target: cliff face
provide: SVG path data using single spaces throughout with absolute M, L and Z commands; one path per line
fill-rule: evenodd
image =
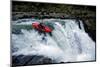
M 74 19 L 72 18 L 81 19 L 83 21 L 85 28 L 86 32 L 91 36 L 94 41 L 96 41 L 96 6 L 88 6 L 76 5 L 72 5 L 66 4 L 68 5 L 64 4 L 55 4 L 45 3 L 29 2 L 13 1 L 12 2 L 12 20 L 20 19 L 25 18 L 31 18 L 33 17 L 41 19 L 46 18 L 56 18 L 67 19 L 65 18 Z

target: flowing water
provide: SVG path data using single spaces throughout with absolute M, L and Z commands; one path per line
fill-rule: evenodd
M 35 21 L 41 22 L 43 20 L 28 19 L 24 20 L 22 20 L 12 21 L 12 31 L 15 31 L 13 32 L 12 33 L 12 53 L 13 57 L 15 54 L 16 56 L 19 55 L 38 55 L 36 56 L 42 55 L 42 56 L 50 58 L 54 60 L 59 63 L 60 62 L 67 62 L 84 61 L 90 61 L 95 60 L 95 43 L 88 35 L 85 31 L 82 21 L 80 20 L 80 27 L 79 29 L 79 24 L 75 20 L 69 19 L 44 19 L 43 22 L 48 25 L 51 25 L 52 29 L 53 27 L 52 36 L 48 35 L 50 34 L 45 34 L 48 36 L 45 36 L 45 40 L 43 40 L 44 34 L 40 35 L 37 31 L 32 28 L 31 29 L 31 24 Z M 18 32 L 22 32 L 15 34 L 16 30 L 21 30 Z M 21 28 L 22 27 L 24 28 Z

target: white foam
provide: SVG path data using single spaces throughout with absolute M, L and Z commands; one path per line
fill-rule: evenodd
M 22 33 L 24 34 L 15 35 L 14 33 L 12 36 L 12 42 L 13 48 L 18 48 L 18 50 L 17 51 L 12 53 L 14 55 L 21 55 L 19 54 L 28 55 L 40 55 L 51 58 L 52 59 L 56 61 L 57 62 L 67 62 L 82 61 L 95 60 L 95 42 L 93 42 L 93 41 L 84 30 L 80 29 L 79 28 L 77 22 L 76 24 L 74 20 L 63 20 L 61 21 L 66 21 L 65 26 L 60 24 L 61 23 L 55 22 L 54 21 L 54 26 L 55 28 L 52 33 L 53 35 L 52 37 L 48 35 L 45 37 L 46 41 L 41 39 L 45 35 L 39 35 L 38 32 L 37 32 L 33 30 L 30 31 L 26 30 L 22 30 Z

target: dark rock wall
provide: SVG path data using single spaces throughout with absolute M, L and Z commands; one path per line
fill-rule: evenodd
M 12 56 L 12 65 L 13 67 L 16 66 L 22 66 L 33 65 L 37 65 L 46 64 L 50 64 L 55 63 L 55 61 L 49 58 L 41 56 L 33 55 L 27 55 L 29 56 L 25 55 L 27 56 L 23 55 L 18 55 L 20 56 Z

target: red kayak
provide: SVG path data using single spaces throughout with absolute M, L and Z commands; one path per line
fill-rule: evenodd
M 33 22 L 35 23 L 32 23 L 33 28 L 37 29 L 38 31 L 47 32 L 47 33 L 52 32 L 52 29 L 45 25 L 38 22 Z

